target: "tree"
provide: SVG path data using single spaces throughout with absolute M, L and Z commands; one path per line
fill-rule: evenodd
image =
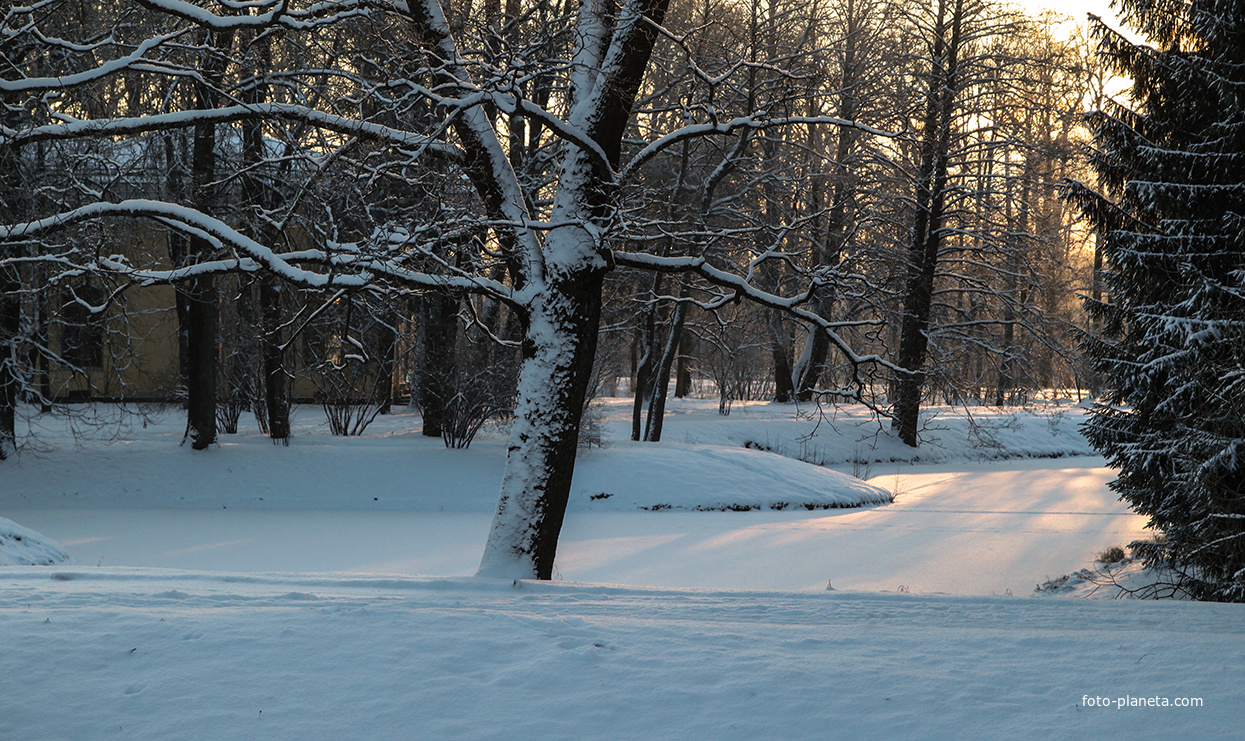
M 977 77 L 991 71 L 993 53 L 983 42 L 1006 31 L 1010 20 L 982 0 L 937 0 L 931 8 L 915 8 L 912 22 L 928 48 L 928 70 L 924 75 L 924 100 L 921 111 L 920 142 L 913 175 L 913 217 L 906 245 L 907 263 L 896 360 L 906 371 L 894 380 L 893 425 L 901 440 L 912 447 L 917 445 L 921 401 L 925 388 L 932 314 L 936 304 L 936 280 L 947 249 L 953 235 L 967 244 L 973 240 L 964 231 L 949 224 L 958 208 L 954 201 L 965 197 L 965 189 L 956 182 L 958 163 L 978 157 L 967 131 L 982 125 L 977 107 L 963 95 Z
M 997 405 L 1023 402 L 1031 388 L 1050 388 L 1056 379 L 1067 379 L 1072 346 L 1068 331 L 1080 314 L 1068 311 L 1070 272 L 1078 257 L 1054 185 L 1069 174 L 1072 137 L 1081 133 L 1073 126 L 1085 91 L 1075 41 L 1055 41 L 1041 23 L 1015 19 L 1012 33 L 989 38 L 977 60 L 980 71 L 970 79 L 962 95 L 974 103 L 965 112 L 984 125 L 960 126 L 953 154 L 955 191 L 948 200 L 948 233 L 937 269 L 929 328 L 932 362 L 927 386 L 948 399 L 988 400 Z
M 202 33 L 219 40 L 239 28 L 264 28 L 296 36 L 358 21 L 400 27 L 414 40 L 419 75 L 405 74 L 398 61 L 332 58 L 315 68 L 299 67 L 273 73 L 296 102 L 235 102 L 217 94 L 229 81 L 200 73 L 194 80 L 213 89 L 203 104 L 165 115 L 126 116 L 121 110 L 41 126 L 0 128 L 0 145 L 86 137 L 123 137 L 170 129 L 233 126 L 252 119 L 305 125 L 303 153 L 317 178 L 361 140 L 382 144 L 418 177 L 433 177 L 416 163 L 435 158 L 447 172 L 447 191 L 469 183 L 471 199 L 451 205 L 458 213 L 415 223 L 377 222 L 365 238 L 349 240 L 312 228 L 304 245 L 264 244 L 217 216 L 207 198 L 182 205 L 146 199 L 96 201 L 46 218 L 0 227 L 0 239 L 9 241 L 87 220 L 121 217 L 150 219 L 188 233 L 215 250 L 192 250 L 194 263 L 165 270 L 100 256 L 87 267 L 144 282 L 171 282 L 226 272 L 270 271 L 286 281 L 323 290 L 446 291 L 480 295 L 505 304 L 520 318 L 522 363 L 505 474 L 480 573 L 493 576 L 550 578 L 571 482 L 582 410 L 593 367 L 605 275 L 617 266 L 694 275 L 715 292 L 709 304 L 745 298 L 822 328 L 833 346 L 855 368 L 882 361 L 855 353 L 830 322 L 805 309 L 810 287 L 782 297 L 749 281 L 777 252 L 741 266 L 704 255 L 668 256 L 619 249 L 619 192 L 650 159 L 686 140 L 809 124 L 860 126 L 840 119 L 755 111 L 724 120 L 712 108 L 634 144 L 625 137 L 654 47 L 662 35 L 668 0 L 585 1 L 574 18 L 541 4 L 512 14 L 520 31 L 501 35 L 474 25 L 465 10 L 450 16 L 436 0 L 391 3 L 356 0 L 296 7 L 284 0 L 196 5 L 177 0 L 140 0 L 163 20 L 163 34 L 148 36 L 76 76 L 33 78 L 8 87 L 35 91 L 30 104 L 39 106 L 80 80 L 127 74 L 181 75 L 185 68 L 161 57 L 177 39 Z M 371 101 L 384 104 L 394 117 L 375 121 L 365 114 Z M 547 99 L 513 83 L 520 77 L 530 88 L 555 90 Z M 411 115 L 411 101 L 421 101 L 432 116 Z M 529 148 L 510 146 L 510 136 L 526 137 Z
M 832 267 L 846 266 L 867 196 L 867 139 L 856 130 L 809 127 L 811 160 L 808 166 L 812 175 L 808 207 L 815 219 L 813 260 L 817 266 Z M 881 85 L 895 56 L 886 52 L 895 15 L 892 5 L 876 0 L 842 0 L 827 7 L 834 39 L 833 53 L 825 55 L 831 67 L 827 73 L 837 88 L 832 104 L 838 117 L 855 121 L 863 113 L 876 121 L 893 102 Z M 829 347 L 824 334 L 813 328 L 808 333 L 802 354 L 793 367 L 793 379 L 798 400 L 810 401 L 826 369 Z M 833 284 L 828 284 L 816 295 L 817 311 L 821 316 L 832 317 L 838 297 Z
M 1086 303 L 1102 322 L 1102 335 L 1084 337 L 1086 350 L 1109 388 L 1090 413 L 1085 434 L 1120 472 L 1111 486 L 1164 537 L 1138 546 L 1148 563 L 1173 566 L 1180 586 L 1199 599 L 1245 601 L 1245 207 L 1245 4 L 1238 0 L 1194 0 L 1190 3 L 1122 1 L 1122 18 L 1156 45 L 1133 44 L 1099 24 L 1100 51 L 1119 73 L 1132 76 L 1134 109 L 1118 104 L 1096 114 L 1092 163 L 1105 192 L 1074 183 L 1070 192 L 1095 226 L 1106 263 L 1106 298 Z
M 20 244 L 0 244 L 0 461 L 14 451 L 16 444 L 15 424 L 20 382 L 19 340 L 22 315 L 21 303 L 22 283 L 18 266 Z M 17 221 L 28 217 L 24 194 L 23 172 L 21 148 L 10 142 L 0 141 L 0 219 Z M 22 114 L 19 98 L 0 89 L 0 120 L 7 129 L 20 125 Z M 0 69 L 0 79 L 9 79 L 12 75 L 11 69 L 19 65 L 28 52 L 15 44 L 0 46 L 0 61 L 5 69 Z

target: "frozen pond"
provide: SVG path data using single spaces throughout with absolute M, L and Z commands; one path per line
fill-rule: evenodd
M 895 504 L 865 509 L 731 512 L 573 512 L 567 517 L 556 571 L 565 580 L 664 586 L 786 590 L 823 589 L 830 581 L 835 589 L 963 594 L 1027 594 L 1037 582 L 1086 566 L 1100 550 L 1144 536 L 1144 519 L 1129 512 L 1105 486 L 1113 474 L 1096 457 L 903 467 L 870 481 L 898 494 Z M 207 509 L 8 509 L 3 514 L 62 543 L 79 564 L 257 572 L 313 572 L 336 571 L 441 576 L 470 575 L 477 566 L 491 518 L 488 512 Z

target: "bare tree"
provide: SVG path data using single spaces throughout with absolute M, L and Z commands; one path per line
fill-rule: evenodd
M 472 229 L 492 235 L 469 254 L 441 257 L 449 235 L 437 224 L 380 224 L 364 240 L 314 239 L 300 250 L 261 242 L 212 214 L 206 198 L 185 206 L 146 199 L 95 202 L 42 219 L 3 227 L 0 237 L 8 241 L 90 219 L 144 217 L 185 231 L 214 250 L 190 249 L 198 261 L 166 271 L 100 256 L 89 267 L 148 282 L 195 280 L 221 272 L 266 270 L 304 286 L 334 290 L 384 284 L 399 290 L 433 290 L 481 294 L 508 305 L 522 320 L 522 363 L 506 470 L 480 573 L 493 576 L 549 578 L 567 500 L 584 397 L 591 375 L 601 309 L 602 279 L 615 265 L 695 276 L 716 291 L 701 303 L 722 305 L 738 296 L 782 311 L 821 329 L 846 360 L 860 370 L 881 358 L 858 355 L 836 331 L 840 327 L 808 310 L 808 284 L 786 297 L 758 287 L 752 280 L 761 264 L 780 256 L 769 250 L 747 269 L 702 255 L 668 256 L 612 248 L 620 188 L 656 155 L 689 139 L 812 124 L 857 126 L 836 118 L 756 111 L 722 121 L 712 111 L 633 145 L 625 137 L 655 42 L 664 33 L 667 0 L 628 0 L 616 8 L 595 1 L 582 4 L 576 14 L 525 23 L 517 45 L 500 58 L 487 53 L 488 44 L 471 42 L 471 24 L 454 25 L 436 0 L 402 3 L 347 2 L 301 7 L 279 2 L 203 7 L 176 0 L 142 0 L 165 20 L 166 33 L 145 39 L 82 74 L 108 76 L 128 68 L 144 74 L 181 72 L 160 61 L 169 39 L 201 33 L 220 40 L 239 28 L 272 28 L 295 34 L 365 16 L 368 22 L 402 23 L 422 49 L 423 76 L 361 79 L 356 66 L 344 64 L 324 75 L 352 94 L 425 100 L 437 114 L 431 130 L 408 130 L 401 119 L 390 125 L 368 121 L 330 95 L 309 96 L 296 104 L 222 101 L 164 115 L 95 117 L 28 128 L 6 125 L 0 134 L 9 145 L 88 136 L 126 136 L 183 126 L 206 128 L 255 119 L 297 122 L 347 141 L 370 138 L 413 160 L 432 156 L 473 187 Z M 527 40 L 551 32 L 566 40 L 564 59 L 540 59 L 541 76 L 559 81 L 545 106 L 509 83 L 513 74 L 525 78 Z M 557 152 L 538 190 L 522 179 L 505 140 L 514 119 L 525 119 L 529 144 L 537 122 L 541 145 Z M 320 84 L 317 71 L 282 70 L 288 86 Z M 20 87 L 41 92 L 68 85 L 63 78 L 23 81 Z M 865 380 L 858 375 L 842 391 L 856 394 Z M 202 85 L 215 86 L 212 74 L 199 74 Z M 505 280 L 493 278 L 496 265 L 505 267 Z M 206 165 L 195 181 L 206 187 Z

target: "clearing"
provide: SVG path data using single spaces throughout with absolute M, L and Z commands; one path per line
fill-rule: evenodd
M 46 449 L 0 465 L 0 514 L 63 545 L 72 560 L 54 566 L 0 566 L 0 738 L 674 738 L 1022 738 L 1038 727 L 1054 737 L 1227 738 L 1245 715 L 1245 627 L 1240 606 L 1031 596 L 1035 583 L 1089 565 L 1096 552 L 1144 536 L 1143 525 L 1105 487 L 1111 476 L 1076 433 L 1080 409 L 1053 405 L 1037 413 L 940 411 L 919 461 L 863 417 L 841 410 L 830 425 L 788 405 L 738 405 L 724 418 L 709 401 L 676 401 L 661 445 L 627 443 L 627 400 L 605 402 L 605 447 L 584 453 L 559 553 L 560 583 L 503 583 L 471 578 L 487 532 L 505 449 L 497 430 L 464 452 L 421 438 L 414 414 L 384 416 L 360 439 L 332 438 L 319 429 L 318 409 L 301 409 L 293 445 L 276 449 L 254 433 L 226 437 L 219 448 L 198 454 L 176 446 L 181 430 L 175 413 L 123 431 L 115 443 L 74 442 L 58 429 L 39 430 Z M 1093 697 L 1109 697 L 1111 708 L 1086 706 Z M 1128 707 L 1131 697 L 1155 707 Z

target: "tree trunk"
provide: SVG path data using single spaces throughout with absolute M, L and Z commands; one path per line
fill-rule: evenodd
M 837 133 L 833 163 L 842 170 L 831 189 L 830 209 L 819 240 L 818 268 L 840 265 L 847 238 L 849 222 L 856 218 L 849 208 L 856 191 L 856 178 L 846 164 L 860 137 L 853 129 L 841 128 Z M 854 0 L 847 0 L 844 8 L 845 32 L 843 38 L 843 54 L 839 78 L 838 118 L 856 121 L 861 107 L 859 92 L 863 66 L 858 46 L 861 42 L 861 29 L 870 10 L 859 12 Z M 796 386 L 797 400 L 811 401 L 816 387 L 824 372 L 829 351 L 829 339 L 824 331 L 814 327 L 809 332 L 806 359 L 800 366 Z M 837 297 L 832 283 L 819 287 L 816 299 L 816 311 L 819 316 L 830 320 Z
M 5 459 L 16 450 L 16 411 L 20 378 L 18 362 L 18 338 L 21 327 L 20 277 L 16 264 L 0 268 L 0 460 Z M 0 147 L 0 218 L 19 222 L 24 211 L 21 202 L 23 187 L 20 166 L 20 149 L 5 142 Z M 15 128 L 20 124 L 21 118 L 12 96 L 0 94 L 0 120 L 6 128 Z M 0 243 L 0 259 L 17 256 L 12 247 Z M 10 50 L 0 47 L 0 60 L 9 63 Z
M 784 329 L 782 315 L 776 310 L 767 310 L 770 335 L 775 389 L 774 394 L 774 402 L 791 402 L 794 398 L 794 386 L 792 376 L 791 344 Z
M 963 0 L 939 0 L 935 29 L 934 59 L 924 127 L 920 167 L 917 180 L 916 209 L 908 252 L 908 274 L 897 363 L 910 372 L 896 378 L 893 426 L 905 444 L 916 448 L 921 398 L 925 383 L 924 365 L 927 353 L 934 280 L 941 246 L 948 173 L 948 157 L 958 77 L 958 57 L 963 10 Z M 955 2 L 950 21 L 950 39 L 946 39 L 948 2 Z
M 579 271 L 548 287 L 547 293 L 534 302 L 523 345 L 524 357 L 520 375 L 514 425 L 511 433 L 507 461 L 498 506 L 478 574 L 489 577 L 551 579 L 558 537 L 568 501 L 578 441 L 579 423 L 595 354 L 601 307 L 602 271 Z
M 693 341 L 693 335 L 685 331 L 680 338 L 679 348 L 676 360 L 676 370 L 675 393 L 676 398 L 684 398 L 690 395 L 692 390 L 692 360 L 690 356 L 695 352 L 695 347 L 689 347 Z
M 216 338 L 217 311 L 215 282 L 210 273 L 189 279 L 183 285 L 186 306 L 184 328 L 186 347 L 185 361 L 187 392 L 187 436 L 193 449 L 201 450 L 216 442 L 216 367 L 217 363 Z M 214 126 L 196 126 L 192 171 L 195 187 L 196 207 L 211 213 L 211 185 L 214 175 Z M 191 258 L 209 259 L 213 250 L 212 243 L 198 236 L 190 238 L 188 251 Z
M 390 414 L 395 396 L 397 336 L 395 329 L 397 318 L 395 312 L 387 311 L 381 318 L 380 325 L 377 329 L 377 345 L 376 349 L 379 392 L 379 414 Z
M 217 311 L 214 281 L 208 276 L 201 276 L 187 281 L 187 325 L 186 329 L 187 347 L 187 435 L 193 449 L 202 450 L 216 442 L 216 333 Z M 192 250 L 210 250 L 210 244 L 195 245 L 196 240 L 191 239 Z
M 1008 264 L 1004 279 L 1003 331 L 1002 356 L 999 366 L 994 406 L 1006 406 L 1015 383 L 1015 331 L 1017 319 L 1014 300 L 1024 305 L 1028 292 L 1020 292 L 1018 277 L 1023 269 L 1020 253 L 1023 235 L 1030 233 L 1032 186 L 1035 174 L 1031 155 L 1026 155 L 1025 160 L 1018 214 L 1010 228 L 1013 234 L 1011 250 L 1007 257 Z M 1008 189 L 1013 186 L 1009 180 Z
M 422 435 L 430 437 L 442 437 L 445 407 L 452 396 L 457 336 L 457 298 L 441 294 L 426 294 L 419 299 L 419 343 L 421 351 L 416 372 L 416 390 L 422 417 Z
M 902 321 L 900 343 L 897 361 L 899 366 L 910 371 L 897 379 L 894 403 L 894 425 L 902 442 L 917 448 L 920 405 L 926 378 L 923 368 L 928 347 L 928 333 L 932 300 L 932 291 L 937 262 L 937 252 L 941 241 L 936 230 L 931 230 L 919 249 L 912 251 L 909 277 L 905 299 L 905 309 Z
M 284 364 L 283 341 L 281 322 L 282 317 L 281 300 L 282 287 L 274 276 L 266 275 L 260 279 L 259 292 L 262 329 L 264 392 L 270 439 L 288 446 L 291 433 L 288 381 Z
M 273 442 L 288 445 L 291 432 L 288 374 L 284 364 L 282 285 L 275 276 L 264 274 L 258 279 L 258 290 L 263 412 L 267 420 L 267 433 Z M 262 124 L 257 120 L 242 123 L 244 172 L 243 181 L 250 202 L 242 205 L 259 208 L 270 213 L 274 213 L 284 200 L 277 186 L 281 174 L 278 169 L 265 162 L 268 158 Z M 257 39 L 248 39 L 246 46 L 252 53 L 248 61 L 258 78 L 267 73 L 271 65 L 271 37 L 264 35 Z M 276 245 L 281 237 L 279 230 L 270 223 L 252 215 L 248 220 L 255 235 L 263 244 Z M 267 84 L 254 84 L 243 90 L 243 102 L 255 105 L 268 102 L 270 90 Z
M 185 179 L 185 141 L 179 134 L 167 133 L 164 137 L 166 199 L 175 202 L 187 199 Z M 186 287 L 182 284 L 175 284 L 175 315 L 177 319 L 177 334 L 179 391 L 183 393 L 188 389 L 189 381 L 187 329 L 189 323 Z M 166 236 L 166 249 L 170 264 L 179 267 L 186 265 L 189 252 L 188 238 L 180 232 L 170 229 Z M 182 145 L 180 154 L 178 144 Z
M 661 274 L 655 274 L 645 310 L 645 317 L 641 333 L 640 343 L 642 354 L 635 371 L 634 400 L 632 414 L 632 441 L 642 440 L 642 431 L 643 413 L 646 403 L 651 401 L 653 392 L 653 373 L 656 360 L 656 317 L 657 313 L 656 296 L 660 291 Z
M 34 341 L 30 353 L 29 366 L 35 374 L 35 383 L 38 390 L 37 394 L 41 413 L 48 413 L 52 411 L 51 371 L 47 350 L 50 340 L 50 303 L 48 299 L 48 291 L 39 291 L 33 302 L 33 325 Z M 47 267 L 38 263 L 33 269 L 33 285 L 46 287 L 48 279 Z
M 38 391 L 38 399 L 41 413 L 50 413 L 52 409 L 51 370 L 48 354 L 50 338 L 51 309 L 48 290 L 39 290 L 33 300 L 33 341 L 30 353 L 29 367 L 35 374 L 35 381 Z M 37 287 L 48 286 L 48 269 L 46 265 L 38 263 L 33 267 L 32 284 Z M 36 146 L 36 156 L 35 173 L 40 176 L 46 169 L 46 144 L 40 141 Z M 46 198 L 32 194 L 35 201 L 32 205 L 32 215 L 43 213 L 46 206 Z M 38 257 L 38 248 L 33 242 L 28 252 L 31 257 Z
M 681 302 L 676 304 L 672 312 L 669 332 L 662 355 L 656 364 L 654 376 L 653 393 L 645 428 L 644 440 L 650 442 L 660 442 L 664 419 L 664 413 L 668 390 L 670 374 L 683 330 L 687 304 Z M 688 294 L 688 283 L 686 275 L 680 284 L 680 298 L 686 298 Z
M 1005 310 L 1005 318 L 1003 344 L 1003 354 L 999 366 L 994 406 L 999 407 L 1005 406 L 1008 402 L 1009 394 L 1014 383 L 1012 376 L 1012 357 L 1014 338 L 1014 315 L 1009 305 Z
M 193 449 L 204 449 L 216 442 L 217 302 L 215 282 L 210 273 L 186 280 L 187 404 L 187 434 Z M 205 213 L 214 213 L 218 204 L 215 179 L 215 155 L 216 133 L 214 124 L 195 125 L 191 167 L 192 199 L 196 208 Z M 202 68 L 205 81 L 196 84 L 196 109 L 209 110 L 215 106 L 216 97 L 213 82 L 218 86 L 228 59 L 224 52 L 232 46 L 233 32 L 209 33 L 209 56 Z M 206 239 L 197 235 L 190 238 L 189 249 L 191 259 L 206 260 L 213 256 L 213 245 Z
M 854 194 L 854 186 L 839 182 L 832 191 L 832 205 L 821 241 L 818 267 L 838 266 L 841 262 L 846 239 L 849 216 L 847 203 Z M 829 338 L 823 330 L 814 327 L 809 331 L 807 357 L 800 365 L 796 389 L 797 400 L 811 401 L 817 384 L 825 369 L 829 351 Z M 837 296 L 833 284 L 819 287 L 815 301 L 816 313 L 826 319 L 831 319 Z M 839 131 L 839 142 L 836 153 L 837 162 L 844 162 L 850 151 L 851 145 L 848 130 Z M 854 107 L 842 117 L 854 116 Z

